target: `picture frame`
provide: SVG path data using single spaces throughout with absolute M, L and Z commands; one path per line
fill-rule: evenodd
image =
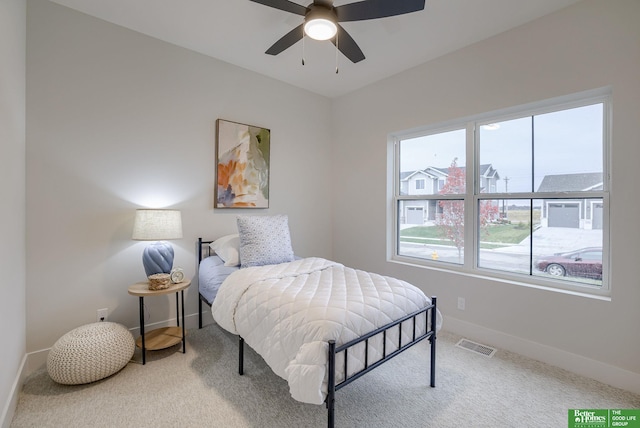
M 270 143 L 270 129 L 221 119 L 216 119 L 216 180 L 214 194 L 214 208 L 269 208 Z

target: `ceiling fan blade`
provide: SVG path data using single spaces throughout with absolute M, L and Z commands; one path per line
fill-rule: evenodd
M 305 15 L 307 10 L 306 7 L 300 5 L 287 0 L 249 0 L 257 3 L 274 8 L 292 13 L 303 16 Z
M 424 9 L 425 5 L 425 0 L 364 0 L 359 2 L 351 3 L 335 7 L 334 10 L 340 23 L 341 22 L 367 20 L 393 16 L 419 11 Z
M 272 45 L 265 53 L 272 55 L 277 55 L 290 47 L 303 38 L 303 24 L 302 24 L 292 30 Z
M 365 59 L 364 54 L 355 41 L 347 32 L 343 27 L 338 24 L 337 43 L 336 42 L 336 37 L 332 38 L 332 43 L 350 60 L 354 63 L 360 62 Z

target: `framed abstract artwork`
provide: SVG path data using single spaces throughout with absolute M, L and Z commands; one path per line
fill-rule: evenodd
M 270 138 L 270 129 L 219 119 L 216 122 L 216 178 L 214 208 L 269 208 Z

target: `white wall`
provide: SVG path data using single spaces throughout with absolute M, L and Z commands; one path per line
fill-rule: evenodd
M 640 393 L 640 339 L 638 335 L 640 291 L 637 263 L 640 230 L 637 226 L 640 208 L 637 185 L 640 181 L 638 130 L 640 111 L 640 25 L 640 3 L 636 0 L 586 0 L 558 12 L 410 70 L 335 100 L 332 109 L 335 146 L 341 155 L 335 157 L 333 174 L 339 184 L 334 199 L 334 257 L 343 263 L 400 277 L 421 286 L 427 293 L 437 295 L 445 318 L 444 327 L 503 347 L 507 347 Z M 390 198 L 387 190 L 388 150 L 387 137 L 390 133 L 608 85 L 613 87 L 613 126 L 611 216 L 612 300 L 608 302 L 535 289 L 478 277 L 466 276 L 390 263 L 386 259 L 387 213 Z M 466 311 L 456 310 L 457 296 L 466 297 Z M 369 187 L 362 188 L 364 176 Z
M 330 100 L 294 87 L 96 19 L 44 0 L 28 1 L 27 46 L 27 351 L 32 352 L 51 347 L 57 338 L 74 327 L 95 321 L 97 308 L 109 308 L 109 319 L 133 328 L 138 326 L 138 299 L 127 294 L 128 285 L 144 279 L 141 256 L 145 243 L 131 240 L 134 211 L 141 206 L 172 207 L 182 210 L 184 239 L 172 242 L 176 252 L 175 265 L 183 267 L 188 278 L 195 274 L 195 242 L 198 236 L 213 238 L 235 231 L 235 214 L 289 214 L 294 251 L 301 255 L 331 256 L 331 191 L 328 175 L 331 145 L 329 141 Z M 220 118 L 271 128 L 270 208 L 266 210 L 213 210 L 215 120 Z M 150 324 L 174 317 L 174 300 L 167 298 L 146 298 Z M 186 292 L 187 314 L 197 313 L 197 288 L 195 284 Z
M 26 340 L 25 319 L 25 47 L 26 3 L 22 0 L 2 0 L 0 4 L 0 75 L 0 194 L 2 198 L 2 209 L 0 213 L 0 269 L 2 273 L 0 307 L 0 322 L 3 326 L 3 344 L 0 348 L 0 426 L 8 426 L 13 414 L 20 385 L 17 378 L 25 353 Z

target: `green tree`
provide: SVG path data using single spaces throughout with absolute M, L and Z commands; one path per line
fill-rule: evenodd
M 440 200 L 439 204 L 441 211 L 436 218 L 436 225 L 438 226 L 443 237 L 451 241 L 458 250 L 459 261 L 462 262 L 462 251 L 464 247 L 464 200 Z M 457 158 L 454 158 L 448 170 L 448 176 L 440 193 L 444 195 L 464 195 L 466 190 L 466 176 L 464 167 L 457 166 Z M 481 201 L 479 209 L 479 225 L 481 230 L 485 230 L 489 223 L 498 216 L 498 206 L 491 201 Z

